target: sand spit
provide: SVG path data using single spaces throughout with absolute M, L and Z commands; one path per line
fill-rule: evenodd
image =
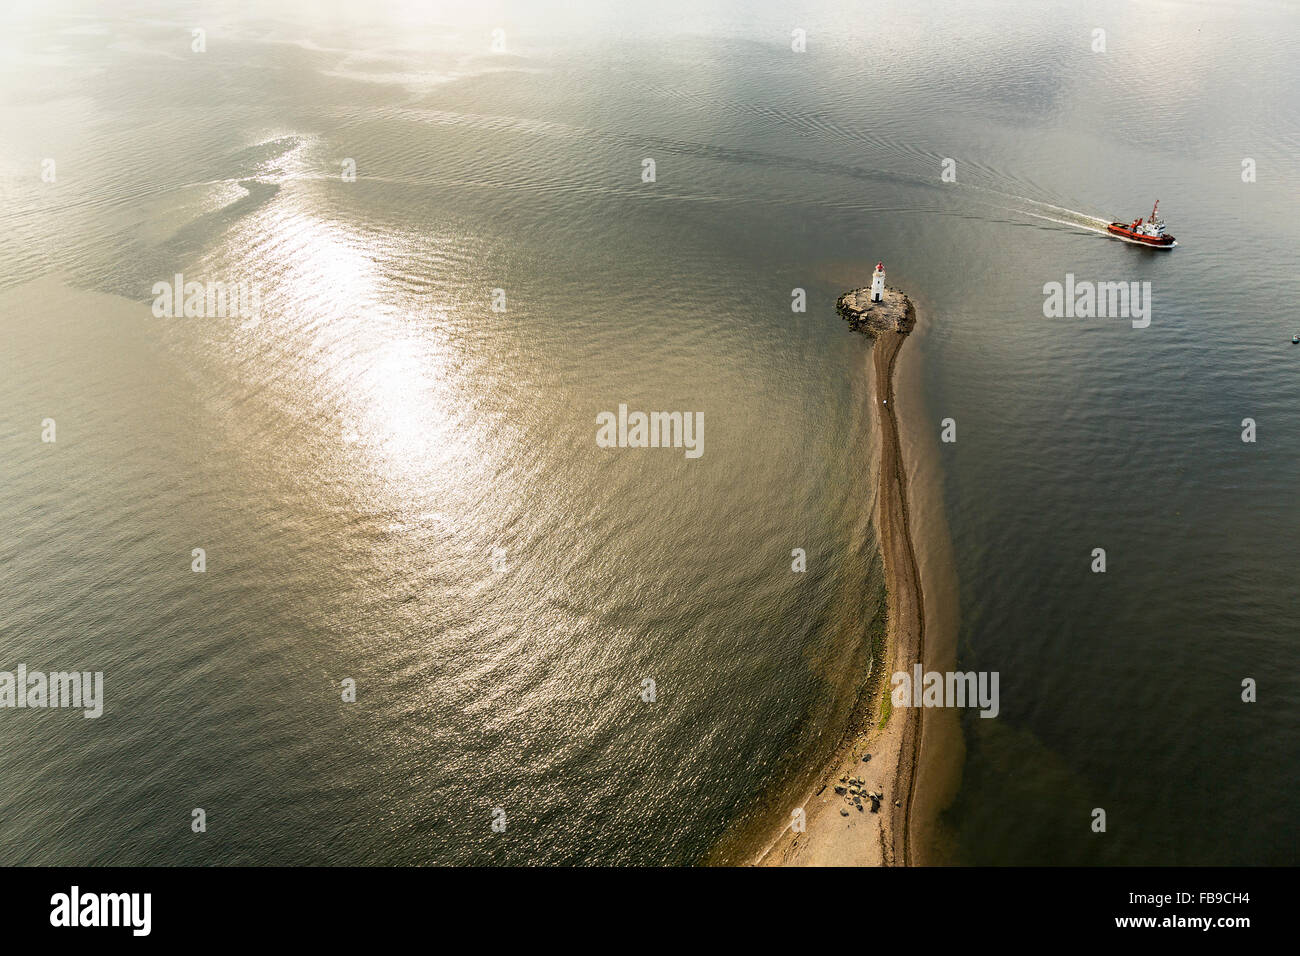
M 898 353 L 915 323 L 915 308 L 905 294 L 891 288 L 880 303 L 868 302 L 868 289 L 842 295 L 836 309 L 854 329 L 873 335 L 874 401 L 881 439 L 879 483 L 875 518 L 884 561 L 888 623 L 883 657 L 874 664 L 863 692 L 866 699 L 835 755 L 802 804 L 807 825 L 801 833 L 789 822 L 752 861 L 759 865 L 834 865 L 855 866 L 908 865 L 912 860 L 909 834 L 914 780 L 920 753 L 922 708 L 892 708 L 888 700 L 889 674 L 909 670 L 923 655 L 925 618 L 922 588 L 910 528 L 906 477 L 894 404 L 894 371 Z

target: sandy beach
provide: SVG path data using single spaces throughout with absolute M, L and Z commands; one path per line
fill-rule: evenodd
M 893 708 L 886 702 L 890 675 L 922 659 L 925 627 L 924 598 L 910 528 L 907 481 L 894 405 L 894 370 L 907 334 L 890 332 L 878 335 L 871 350 L 874 372 L 873 400 L 877 412 L 881 445 L 878 490 L 875 518 L 880 537 L 886 581 L 888 623 L 883 660 L 874 666 L 852 725 L 830 763 L 803 798 L 806 827 L 802 833 L 787 823 L 753 859 L 756 865 L 855 866 L 906 865 L 912 862 L 910 831 L 915 777 L 920 754 L 922 710 L 918 708 Z

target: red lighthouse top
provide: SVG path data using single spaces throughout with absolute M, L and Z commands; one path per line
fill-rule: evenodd
M 883 262 L 878 262 L 877 265 L 876 270 L 879 271 L 883 271 Z

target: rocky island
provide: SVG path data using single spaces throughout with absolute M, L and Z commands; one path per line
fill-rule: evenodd
M 852 329 L 873 336 L 890 331 L 906 334 L 912 330 L 916 320 L 915 309 L 910 299 L 899 290 L 891 288 L 884 289 L 881 301 L 872 301 L 870 288 L 865 287 L 844 293 L 836 302 L 836 312 L 847 321 Z

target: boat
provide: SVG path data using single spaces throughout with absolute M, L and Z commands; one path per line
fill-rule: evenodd
M 1295 334 L 1297 335 L 1293 335 L 1292 340 L 1291 340 L 1293 344 L 1300 344 L 1300 334 Z
M 1108 232 L 1129 241 L 1155 248 L 1171 248 L 1177 244 L 1175 238 L 1167 234 L 1165 223 L 1158 217 L 1158 199 L 1145 223 L 1141 217 L 1131 223 L 1111 222 L 1107 227 Z

